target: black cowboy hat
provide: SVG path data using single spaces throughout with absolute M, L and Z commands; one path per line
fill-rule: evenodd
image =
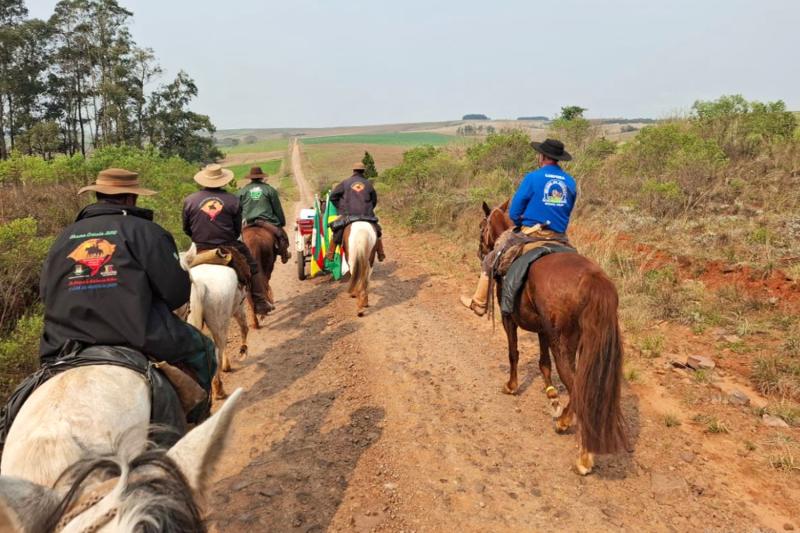
M 568 161 L 572 160 L 572 156 L 564 150 L 564 144 L 560 141 L 548 138 L 543 142 L 532 142 L 531 145 L 536 151 L 556 161 Z

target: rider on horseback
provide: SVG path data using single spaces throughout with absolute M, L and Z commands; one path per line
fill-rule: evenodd
M 574 178 L 560 168 L 559 161 L 569 161 L 573 158 L 564 148 L 563 143 L 557 140 L 548 139 L 541 143 L 532 141 L 531 145 L 539 154 L 538 160 L 540 168 L 527 174 L 523 179 L 511 202 L 509 216 L 516 227 L 505 232 L 496 242 L 493 250 L 482 259 L 482 272 L 472 299 L 461 295 L 461 302 L 480 316 L 486 313 L 489 287 L 489 277 L 499 257 L 509 248 L 534 240 L 552 240 L 567 242 L 566 232 L 570 217 L 577 195 L 577 188 Z
M 242 205 L 243 221 L 245 226 L 257 225 L 266 229 L 275 236 L 280 255 L 283 263 L 287 263 L 291 256 L 289 249 L 289 239 L 284 229 L 286 222 L 284 213 L 278 193 L 273 187 L 264 181 L 266 177 L 261 168 L 256 166 L 251 168 L 249 175 L 244 178 L 250 182 L 239 190 L 237 194 Z
M 183 213 L 183 229 L 195 244 L 198 252 L 224 247 L 232 248 L 245 257 L 250 269 L 250 288 L 256 313 L 263 315 L 275 309 L 266 299 L 265 288 L 258 264 L 251 255 L 246 245 L 238 239 L 241 233 L 242 223 L 242 207 L 237 197 L 223 189 L 234 177 L 234 172 L 212 163 L 196 174 L 193 179 L 204 188 L 190 195 L 184 200 Z
M 378 198 L 374 186 L 364 175 L 365 167 L 362 162 L 356 162 L 352 167 L 354 174 L 336 186 L 331 193 L 330 200 L 336 207 L 340 217 L 330 225 L 333 231 L 333 242 L 326 254 L 326 260 L 333 260 L 336 247 L 342 244 L 345 229 L 350 223 L 361 220 L 372 223 L 375 227 L 378 238 L 375 247 L 378 260 L 382 262 L 385 258 L 381 236 L 382 232 L 374 212 Z
M 182 321 L 172 311 L 184 305 L 190 297 L 190 278 L 181 267 L 174 239 L 167 231 L 152 221 L 154 212 L 136 206 L 138 196 L 157 193 L 138 187 L 138 173 L 112 168 L 100 172 L 95 183 L 80 189 L 79 193 L 94 191 L 98 202 L 87 206 L 78 214 L 76 221 L 55 240 L 43 265 L 40 288 L 44 309 L 44 330 L 40 345 L 42 363 L 52 362 L 72 347 L 99 345 L 128 347 L 169 363 L 184 363 L 194 371 L 201 386 L 208 392 L 217 366 L 214 343 L 194 327 Z

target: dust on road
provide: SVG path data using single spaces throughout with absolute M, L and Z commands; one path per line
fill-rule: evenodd
M 533 334 L 521 337 L 521 393 L 515 397 L 499 393 L 508 371 L 504 337 L 488 323 L 454 306 L 459 289 L 449 280 L 429 275 L 413 238 L 386 237 L 387 262 L 376 265 L 368 315 L 360 320 L 343 284 L 325 279 L 297 281 L 293 265 L 276 265 L 273 283 L 278 308 L 251 337 L 249 359 L 235 366 L 235 372 L 224 376 L 227 388 L 245 387 L 246 396 L 209 502 L 211 528 L 215 531 L 492 531 L 703 530 L 750 531 L 757 528 L 779 528 L 793 520 L 792 509 L 800 493 L 797 486 L 746 472 L 737 462 L 736 451 L 706 443 L 689 428 L 666 428 L 659 418 L 657 402 L 669 400 L 660 381 L 625 390 L 624 406 L 635 446 L 635 453 L 599 458 L 595 474 L 581 478 L 570 470 L 576 453 L 575 435 L 555 435 L 538 372 Z M 304 207 L 310 203 L 310 191 L 303 174 L 298 143 L 292 147 L 292 166 Z

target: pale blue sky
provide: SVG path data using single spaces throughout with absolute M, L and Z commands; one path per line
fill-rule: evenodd
M 800 50 L 800 0 L 502 0 L 486 1 L 456 0 L 266 0 L 118 0 L 134 13 L 133 33 L 139 45 L 153 47 L 169 79 L 181 68 L 196 79 L 201 93 L 193 108 L 208 114 L 219 128 L 357 125 L 459 119 L 464 113 L 484 113 L 494 118 L 515 118 L 520 115 L 554 115 L 563 104 L 589 107 L 588 117 L 635 116 L 661 117 L 689 108 L 695 99 L 711 99 L 723 94 L 740 93 L 752 100 L 784 99 L 791 109 L 800 110 L 800 70 L 797 57 Z M 46 18 L 51 14 L 55 0 L 27 0 L 31 15 Z

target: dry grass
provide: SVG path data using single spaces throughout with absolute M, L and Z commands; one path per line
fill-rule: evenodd
M 369 151 L 374 158 L 378 172 L 399 164 L 407 147 L 399 146 L 352 144 L 303 144 L 303 150 L 306 175 L 316 190 L 323 191 L 328 189 L 334 184 L 352 175 L 352 164 L 362 159 L 365 151 Z

